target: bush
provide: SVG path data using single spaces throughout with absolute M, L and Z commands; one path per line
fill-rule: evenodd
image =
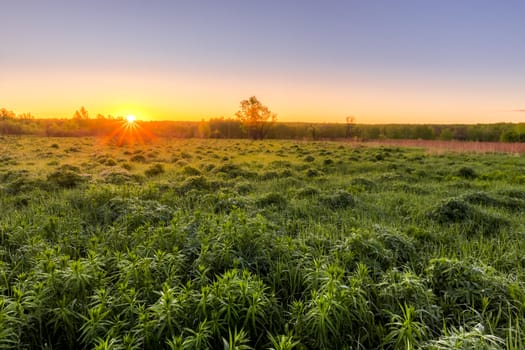
M 450 199 L 442 202 L 430 212 L 430 217 L 434 220 L 442 224 L 454 223 L 463 222 L 471 220 L 475 217 L 475 209 L 462 200 L 460 199 Z
M 264 181 L 265 180 L 269 180 L 274 179 L 279 177 L 279 174 L 275 171 L 272 170 L 264 172 L 258 176 L 260 177 L 259 178 Z
M 107 183 L 120 185 L 125 183 L 132 182 L 133 178 L 131 174 L 126 170 L 122 168 L 121 169 L 117 168 L 111 168 L 113 169 L 109 169 L 102 171 L 99 175 L 103 182 Z
M 234 187 L 238 194 L 246 194 L 254 190 L 254 186 L 249 182 L 237 182 Z
M 305 175 L 309 178 L 320 176 L 321 174 L 318 170 L 314 168 L 309 168 L 311 169 L 307 169 Z
M 345 190 L 340 190 L 335 193 L 328 195 L 324 195 L 320 197 L 320 202 L 324 205 L 332 209 L 342 209 L 352 207 L 355 205 L 355 200 L 353 196 Z
M 439 298 L 439 302 L 446 316 L 454 318 L 458 322 L 464 321 L 464 312 L 476 312 L 476 309 L 503 315 L 500 321 L 503 326 L 516 315 L 524 300 L 524 293 L 511 282 L 499 275 L 493 268 L 479 265 L 472 265 L 464 261 L 454 259 L 441 258 L 430 260 L 429 265 L 426 270 L 430 285 L 435 295 Z
M 502 227 L 506 226 L 510 223 L 503 218 L 486 213 L 470 205 L 463 200 L 457 198 L 453 198 L 448 200 L 443 201 L 430 211 L 428 215 L 433 220 L 443 225 L 448 224 L 459 224 L 466 234 L 479 233 L 497 233 Z
M 504 189 L 502 190 L 501 190 L 497 193 L 499 194 L 506 197 L 518 199 L 525 200 L 525 190 L 517 189 Z
M 350 183 L 355 186 L 362 187 L 366 190 L 368 190 L 368 191 L 373 189 L 377 186 L 375 182 L 369 179 L 361 177 L 357 177 L 357 178 L 352 179 Z
M 457 172 L 457 176 L 467 179 L 474 179 L 478 177 L 478 175 L 475 170 L 469 167 L 461 167 Z
M 68 188 L 72 188 L 77 186 L 85 182 L 88 177 L 79 174 L 80 170 L 78 167 L 70 165 L 63 165 L 47 176 L 47 180 L 51 183 L 60 187 Z
M 310 163 L 314 161 L 316 159 L 312 156 L 309 155 L 305 157 L 302 159 L 306 162 Z
M 128 228 L 133 229 L 138 227 L 147 223 L 156 224 L 163 222 L 166 223 L 170 221 L 173 215 L 173 209 L 154 200 L 147 200 L 136 198 L 128 198 L 116 197 L 109 200 L 110 201 L 98 208 L 98 213 L 99 217 L 104 217 L 109 223 L 118 222 L 126 225 Z
M 320 194 L 320 191 L 316 188 L 308 186 L 304 188 L 303 188 L 297 192 L 296 197 L 299 198 L 307 198 L 317 196 Z
M 140 163 L 145 163 L 147 162 L 145 157 L 141 154 L 139 154 L 132 156 L 130 159 L 130 161 Z
M 498 197 L 489 195 L 484 192 L 475 192 L 463 196 L 464 200 L 470 203 L 479 205 L 495 207 L 503 208 L 508 210 L 515 211 L 523 210 L 525 207 L 525 201 L 521 199 L 509 197 L 505 198 Z
M 114 159 L 110 158 L 106 159 L 103 163 L 104 165 L 109 166 L 116 166 L 117 164 L 117 163 Z
M 354 270 L 358 264 L 365 264 L 373 273 L 377 274 L 381 271 L 385 271 L 392 266 L 394 259 L 393 252 L 386 248 L 384 244 L 375 233 L 363 230 L 354 230 L 350 235 L 342 240 L 333 243 L 333 248 L 329 255 L 344 263 L 345 268 L 350 271 Z
M 256 201 L 259 206 L 274 206 L 279 208 L 283 208 L 287 206 L 287 199 L 280 193 L 276 192 L 272 192 L 264 195 Z
M 271 298 L 268 293 L 268 289 L 260 279 L 256 276 L 251 275 L 248 271 L 230 270 L 217 277 L 216 281 L 209 287 L 201 291 L 210 305 L 206 308 L 201 310 L 199 315 L 201 319 L 211 319 L 212 317 L 216 319 L 220 327 L 231 329 L 245 329 L 248 333 L 251 339 L 258 339 L 260 329 L 264 329 L 269 324 L 268 319 L 270 313 L 275 307 L 275 300 Z
M 226 174 L 226 177 L 231 179 L 239 177 L 252 178 L 256 176 L 256 173 L 243 169 L 240 165 L 232 163 L 227 163 L 215 168 L 213 172 L 216 173 L 221 173 Z
M 146 171 L 145 169 L 145 174 L 147 177 L 151 177 L 159 175 L 165 172 L 164 166 L 162 164 L 158 163 L 151 165 Z
M 205 176 L 199 175 L 201 176 L 192 176 L 187 178 L 183 181 L 179 187 L 179 192 L 183 194 L 184 193 L 190 190 L 206 190 L 210 189 L 210 184 L 208 180 Z
M 405 305 L 409 305 L 414 306 L 417 314 L 417 318 L 423 320 L 426 325 L 433 325 L 434 330 L 439 330 L 440 325 L 439 322 L 442 318 L 441 309 L 437 304 L 436 298 L 428 284 L 428 280 L 424 277 L 421 277 L 412 271 L 408 270 L 404 271 L 400 271 L 396 269 L 392 269 L 383 274 L 380 281 L 377 286 L 379 291 L 378 298 L 378 307 L 386 313 L 385 317 L 389 318 L 393 314 L 400 314 L 401 309 L 400 306 Z
M 247 203 L 246 199 L 238 197 L 224 196 L 214 196 L 214 213 L 229 213 L 233 210 L 239 208 L 243 208 L 247 207 Z
M 187 165 L 182 169 L 182 173 L 185 175 L 190 176 L 194 176 L 201 175 L 201 171 L 189 165 Z
M 462 199 L 469 203 L 474 204 L 488 206 L 498 206 L 498 200 L 484 192 L 475 192 L 473 193 L 467 194 L 463 196 L 462 195 Z
M 192 158 L 192 155 L 186 152 L 181 152 L 181 155 L 180 153 L 181 158 L 185 159 L 189 159 L 188 160 Z
M 393 257 L 399 265 L 405 264 L 418 257 L 415 245 L 412 239 L 408 236 L 400 232 L 388 230 L 376 224 L 375 231 L 379 240 L 383 243 L 383 245 L 393 253 Z

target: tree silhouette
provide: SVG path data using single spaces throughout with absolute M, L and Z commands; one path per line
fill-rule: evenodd
M 350 138 L 351 136 L 351 131 L 352 127 L 355 122 L 355 117 L 353 116 L 347 116 L 346 119 L 346 131 L 345 136 L 346 138 Z
M 236 113 L 236 115 L 251 138 L 256 140 L 258 139 L 262 140 L 266 135 L 268 130 L 276 122 L 276 115 L 265 106 L 254 96 L 253 96 L 248 99 L 240 102 L 241 109 Z
M 89 119 L 89 114 L 87 110 L 86 110 L 84 106 L 83 105 L 80 109 L 80 110 L 75 111 L 73 118 L 73 119 L 84 120 Z

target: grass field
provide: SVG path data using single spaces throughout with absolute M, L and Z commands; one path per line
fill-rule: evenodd
M 340 143 L 320 142 L 221 140 L 170 140 L 148 145 L 118 147 L 104 144 L 93 138 L 1 137 L 0 146 L 0 348 L 205 349 L 525 349 L 525 236 L 523 215 L 525 208 L 525 157 L 516 154 L 439 152 L 393 146 L 363 147 Z

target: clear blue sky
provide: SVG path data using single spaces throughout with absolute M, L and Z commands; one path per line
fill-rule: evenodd
M 446 0 L 320 1 L 230 1 L 148 1 L 0 0 L 0 43 L 0 106 L 20 112 L 32 112 L 38 116 L 69 116 L 82 104 L 94 113 L 136 113 L 150 119 L 195 119 L 234 115 L 241 99 L 255 95 L 276 112 L 281 120 L 343 121 L 346 115 L 355 115 L 358 122 L 482 122 L 519 121 L 525 117 L 525 95 L 525 1 Z

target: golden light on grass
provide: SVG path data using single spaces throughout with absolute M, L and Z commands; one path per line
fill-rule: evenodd
M 155 137 L 151 132 L 141 125 L 142 123 L 138 121 L 135 115 L 129 114 L 124 117 L 117 125 L 115 130 L 105 137 L 104 140 L 107 143 L 111 143 L 115 144 L 119 146 L 128 145 L 132 145 L 137 144 L 142 145 L 147 142 L 152 141 Z

